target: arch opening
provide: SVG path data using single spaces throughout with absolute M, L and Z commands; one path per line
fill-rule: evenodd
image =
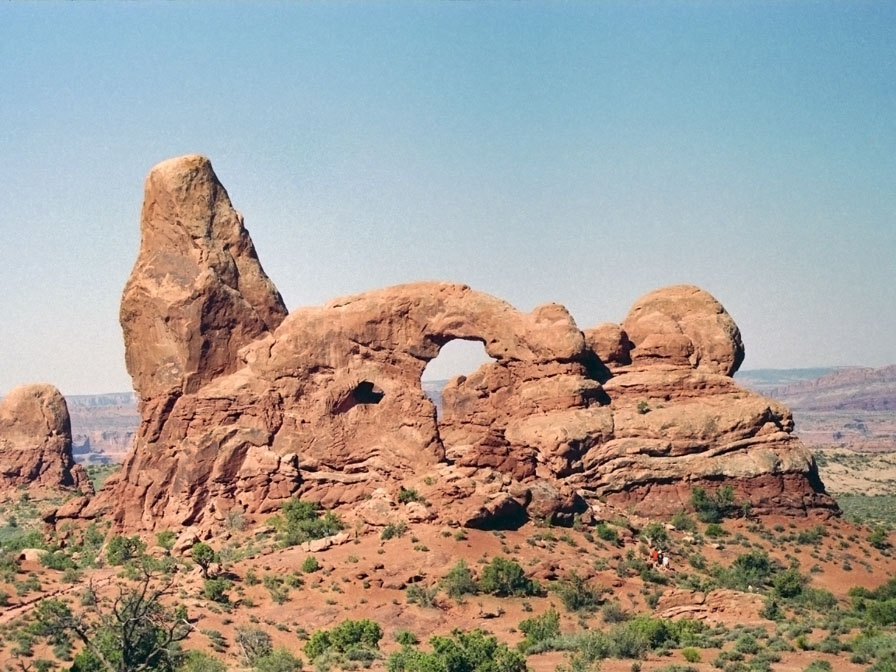
M 334 410 L 337 413 L 344 413 L 356 406 L 361 405 L 365 405 L 378 404 L 385 397 L 385 392 L 377 386 L 372 381 L 361 381 L 339 402 Z
M 485 364 L 496 360 L 488 355 L 482 341 L 477 340 L 454 339 L 447 342 L 441 348 L 438 356 L 428 362 L 421 376 L 421 383 L 424 392 L 434 404 L 440 418 L 442 413 L 442 392 L 447 383 L 458 376 L 468 376 Z

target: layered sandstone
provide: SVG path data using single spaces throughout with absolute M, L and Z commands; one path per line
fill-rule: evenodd
M 123 298 L 121 315 L 128 367 L 140 398 L 141 424 L 125 466 L 82 514 L 109 513 L 120 528 L 217 526 L 232 509 L 251 517 L 271 512 L 289 497 L 302 496 L 330 506 L 350 505 L 363 518 L 380 521 L 391 509 L 388 501 L 404 484 L 424 489 L 433 511 L 417 506 L 413 514 L 478 526 L 509 525 L 533 516 L 570 517 L 598 498 L 618 500 L 647 512 L 681 508 L 694 484 L 735 484 L 741 497 L 757 506 L 794 512 L 829 507 L 811 457 L 792 434 L 793 424 L 787 408 L 737 387 L 730 377 L 743 360 L 743 345 L 735 323 L 714 297 L 693 286 L 660 289 L 639 300 L 621 325 L 607 324 L 582 333 L 564 307 L 551 303 L 525 315 L 501 300 L 453 283 L 418 283 L 374 291 L 287 314 L 278 293 L 262 270 L 247 232 L 205 158 L 186 157 L 162 163 L 148 177 L 141 226 L 141 249 Z M 442 421 L 421 388 L 420 375 L 442 346 L 453 339 L 479 340 L 493 360 L 472 375 L 455 379 L 444 389 Z
M 65 399 L 55 387 L 43 383 L 16 387 L 0 402 L 0 495 L 8 495 L 22 487 L 44 491 L 62 489 L 93 492 L 84 468 L 75 464 L 72 455 L 72 440 L 70 420 Z

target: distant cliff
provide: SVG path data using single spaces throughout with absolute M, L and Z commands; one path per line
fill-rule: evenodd
M 71 418 L 73 449 L 73 455 L 79 463 L 92 463 L 121 462 L 130 448 L 140 419 L 137 411 L 136 396 L 131 392 L 93 395 L 71 395 L 66 398 Z
M 792 409 L 797 430 L 805 443 L 813 447 L 836 446 L 865 451 L 896 451 L 896 418 L 893 413 L 896 408 L 896 364 L 880 368 L 850 367 L 819 369 L 762 370 L 741 372 L 737 377 L 738 382 L 767 396 L 780 400 Z

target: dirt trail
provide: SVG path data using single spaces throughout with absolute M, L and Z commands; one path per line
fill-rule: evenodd
M 34 609 L 42 600 L 66 595 L 78 590 L 82 590 L 86 586 L 83 582 L 79 583 L 40 594 L 8 607 L 0 611 L 0 625 L 10 622 Z M 95 572 L 91 577 L 92 583 L 95 588 L 103 587 L 111 582 L 117 574 L 118 569 L 106 569 Z

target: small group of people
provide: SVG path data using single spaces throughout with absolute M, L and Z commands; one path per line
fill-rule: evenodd
M 670 563 L 668 555 L 661 550 L 654 548 L 651 551 L 651 558 L 654 564 L 660 567 L 665 570 L 668 570 L 670 567 Z

